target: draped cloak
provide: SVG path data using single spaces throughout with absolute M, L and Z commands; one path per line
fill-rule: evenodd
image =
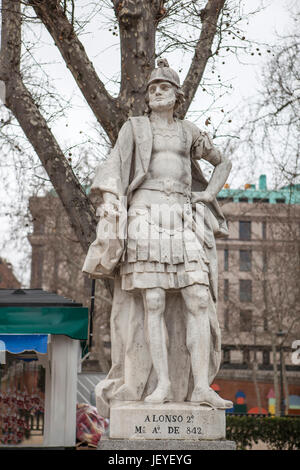
M 149 118 L 144 116 L 130 118 L 121 128 L 116 144 L 106 161 L 99 165 L 91 190 L 92 193 L 101 197 L 104 192 L 114 193 L 120 202 L 121 214 L 115 227 L 120 237 L 101 237 L 100 231 L 101 217 L 97 229 L 98 236 L 89 248 L 82 271 L 94 278 L 109 277 L 114 279 L 114 291 L 111 315 L 111 353 L 112 365 L 107 377 L 96 386 L 96 401 L 99 414 L 108 418 L 111 404 L 115 401 L 141 401 L 154 390 L 157 382 L 156 375 L 152 365 L 147 337 L 145 333 L 145 312 L 141 293 L 132 293 L 122 290 L 118 266 L 123 253 L 126 241 L 126 214 L 133 193 L 146 178 L 151 156 L 153 138 Z M 202 204 L 200 236 L 209 262 L 209 272 L 210 292 L 208 309 L 210 324 L 210 346 L 209 383 L 212 383 L 219 369 L 221 357 L 221 342 L 219 325 L 217 315 L 217 284 L 218 276 L 215 237 L 226 237 L 228 233 L 225 219 L 216 200 L 211 203 Z M 175 401 L 187 401 L 193 391 L 193 378 L 191 370 L 189 353 L 186 346 L 185 307 L 180 292 L 167 291 L 166 299 L 165 322 L 168 334 L 168 356 L 169 372 Z M 207 187 L 207 183 L 196 160 L 214 147 L 207 134 L 200 131 L 189 121 L 181 121 L 187 144 L 191 150 L 192 191 L 202 191 Z M 199 133 L 195 140 L 195 127 Z M 192 211 L 195 219 L 200 220 L 195 217 L 197 209 Z

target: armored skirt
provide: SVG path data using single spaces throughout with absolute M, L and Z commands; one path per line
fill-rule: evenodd
M 204 251 L 203 242 L 195 233 L 193 229 L 192 218 L 187 216 L 183 217 L 182 223 L 171 229 L 163 228 L 158 224 L 154 222 L 150 208 L 134 206 L 130 208 L 128 215 L 128 236 L 125 250 L 120 266 L 121 288 L 127 291 L 133 291 L 137 289 L 143 289 L 160 287 L 166 290 L 175 290 L 195 284 L 209 285 L 209 262 Z

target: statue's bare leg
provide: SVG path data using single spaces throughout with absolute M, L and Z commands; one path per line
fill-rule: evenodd
M 145 289 L 143 292 L 144 303 L 147 314 L 147 324 L 149 335 L 149 342 L 150 352 L 154 368 L 157 375 L 158 382 L 156 388 L 152 394 L 146 397 L 145 402 L 156 403 L 161 403 L 172 400 L 171 386 L 169 378 L 168 362 L 167 339 L 167 335 L 164 317 L 165 307 L 165 291 L 161 288 L 154 288 L 152 289 Z
M 208 286 L 196 284 L 183 288 L 181 291 L 187 310 L 186 317 L 186 338 L 187 347 L 190 353 L 191 359 L 191 363 L 194 381 L 194 389 L 191 397 L 191 401 L 199 403 L 205 403 L 217 408 L 230 408 L 233 406 L 231 401 L 223 400 L 215 391 L 210 388 L 208 380 L 209 372 L 210 340 L 210 327 L 208 311 L 208 305 L 209 295 Z

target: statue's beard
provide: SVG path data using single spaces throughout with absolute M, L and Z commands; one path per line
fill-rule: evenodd
M 150 102 L 149 101 L 149 106 L 152 111 L 168 111 L 174 108 L 175 102 L 173 97 L 170 97 L 166 98 L 162 98 L 159 100 L 154 100 Z

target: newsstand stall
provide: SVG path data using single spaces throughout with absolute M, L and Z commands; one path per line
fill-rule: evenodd
M 20 445 L 68 448 L 75 446 L 76 438 L 77 374 L 80 370 L 81 358 L 81 342 L 87 341 L 88 331 L 88 309 L 77 303 L 56 294 L 37 289 L 0 289 L 0 447 Z

